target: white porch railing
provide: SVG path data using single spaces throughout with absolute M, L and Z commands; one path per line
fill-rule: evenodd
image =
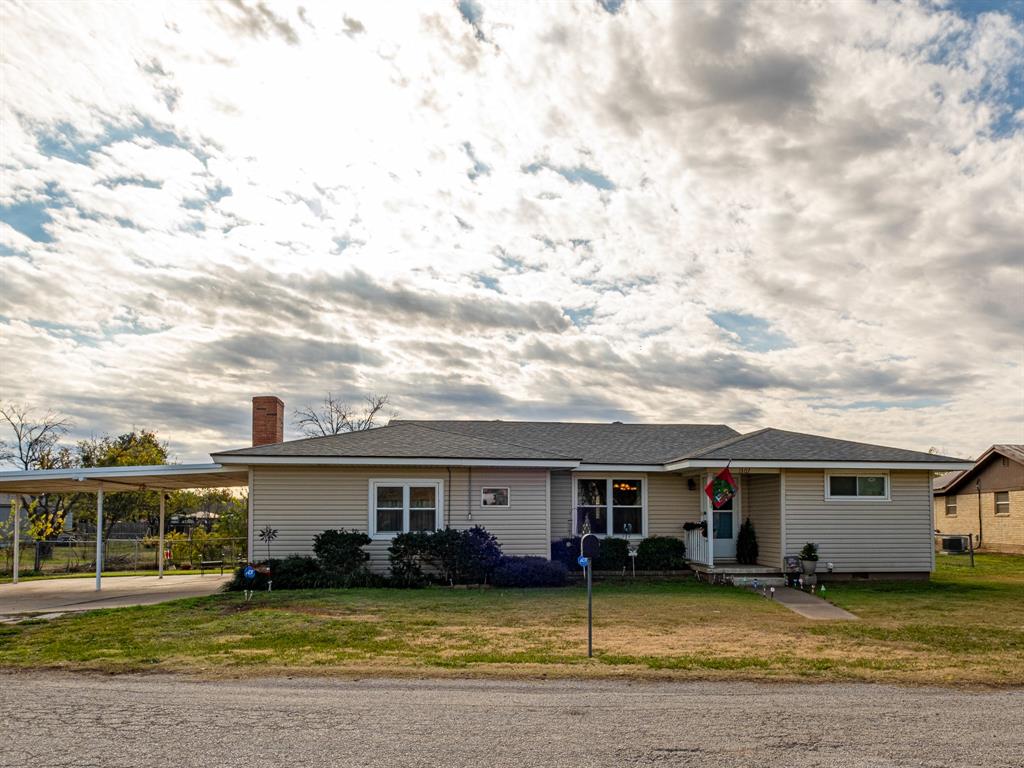
M 686 555 L 687 559 L 691 562 L 697 563 L 708 566 L 713 566 L 708 538 L 703 535 L 700 528 L 696 528 L 692 530 L 685 531 Z

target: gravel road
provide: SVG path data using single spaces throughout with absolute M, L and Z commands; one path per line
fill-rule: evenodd
M 48 673 L 0 673 L 0 766 L 87 766 L 94 767 L 151 766 L 258 767 L 265 766 L 560 766 L 612 768 L 619 766 L 872 766 L 1021 766 L 1024 753 L 1024 690 L 975 692 L 849 684 L 631 683 L 264 679 L 210 683 L 164 676 L 98 677 Z

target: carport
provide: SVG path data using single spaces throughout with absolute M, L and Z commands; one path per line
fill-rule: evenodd
M 129 466 L 0 472 L 0 492 L 21 495 L 37 496 L 46 493 L 95 493 L 97 510 L 96 559 L 95 590 L 102 588 L 103 554 L 103 507 L 105 494 L 123 491 L 157 491 L 159 495 L 159 537 L 158 578 L 163 579 L 166 493 L 170 491 L 249 486 L 250 522 L 252 506 L 251 479 L 248 469 L 213 463 L 186 465 Z M 13 583 L 18 583 L 21 500 L 14 505 L 14 540 Z

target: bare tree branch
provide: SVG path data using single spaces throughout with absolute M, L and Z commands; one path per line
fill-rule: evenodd
M 60 440 L 70 431 L 71 425 L 68 419 L 49 410 L 39 416 L 28 407 L 17 404 L 0 405 L 0 427 L 6 424 L 12 437 L 11 441 L 0 441 L 0 463 L 14 464 L 24 470 L 69 468 L 78 465 L 78 459 L 70 447 L 59 445 Z M 60 530 L 67 515 L 77 503 L 78 494 L 43 494 L 37 497 L 21 496 L 24 507 L 31 509 L 30 518 L 42 530 Z
M 15 463 L 22 469 L 27 470 L 43 468 L 48 458 L 53 456 L 55 447 L 62 437 L 70 431 L 71 425 L 68 419 L 49 410 L 39 417 L 29 408 L 16 404 L 0 405 L 0 423 L 6 422 L 13 436 L 13 442 L 0 442 L 0 461 L 7 463 Z
M 318 437 L 371 429 L 377 425 L 390 402 L 389 394 L 369 394 L 364 399 L 364 407 L 358 411 L 345 402 L 335 399 L 332 393 L 328 392 L 322 403 L 297 409 L 294 413 L 294 425 L 307 437 Z M 393 410 L 388 417 L 392 418 L 396 415 Z

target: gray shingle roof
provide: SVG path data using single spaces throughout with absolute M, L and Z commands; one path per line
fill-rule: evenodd
M 563 455 L 545 449 L 448 432 L 409 422 L 397 422 L 391 425 L 364 431 L 290 441 L 222 452 L 212 455 L 221 456 L 252 456 L 324 458 L 333 457 L 360 458 L 427 458 L 574 460 L 579 457 Z
M 678 456 L 740 434 L 725 424 L 655 424 L 489 421 L 450 420 L 446 421 L 413 421 L 395 420 L 392 424 L 416 424 L 455 434 L 531 446 L 563 456 L 571 456 L 585 463 L 604 464 L 661 464 Z
M 857 442 L 771 428 L 767 428 L 726 440 L 715 446 L 710 446 L 694 454 L 676 458 L 707 459 L 741 461 L 838 461 L 893 463 L 904 462 L 963 462 L 963 459 L 903 449 Z
M 370 458 L 568 461 L 578 461 L 585 464 L 631 465 L 659 465 L 682 459 L 773 461 L 933 462 L 939 463 L 964 461 L 955 458 L 769 428 L 742 435 L 724 424 L 642 424 L 449 420 L 445 421 L 394 420 L 387 426 L 365 431 L 279 443 L 216 453 L 213 457 L 245 457 Z

